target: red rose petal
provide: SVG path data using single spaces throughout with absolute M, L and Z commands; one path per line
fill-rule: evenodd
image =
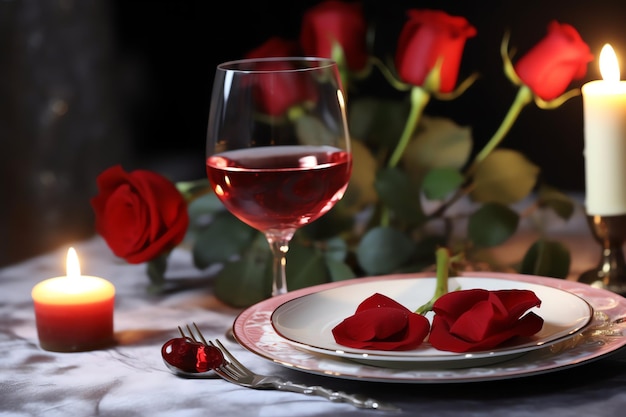
M 430 325 L 427 319 L 423 316 L 412 312 L 405 307 L 388 297 L 377 293 L 363 301 L 358 307 L 354 315 L 347 318 L 333 328 L 332 332 L 336 342 L 345 346 L 362 349 L 395 350 L 405 350 L 412 349 L 420 345 L 429 332 Z
M 538 332 L 543 327 L 543 319 L 537 315 L 531 312 L 520 318 L 529 308 L 540 306 L 541 302 L 534 292 L 527 290 L 503 290 L 491 291 L 474 289 L 448 293 L 435 302 L 433 309 L 435 313 L 429 338 L 431 345 L 440 350 L 459 352 L 475 351 L 491 349 L 514 337 L 520 336 L 528 337 Z

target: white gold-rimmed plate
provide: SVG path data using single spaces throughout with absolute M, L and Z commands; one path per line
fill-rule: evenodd
M 467 353 L 457 353 L 437 350 L 426 341 L 416 349 L 405 351 L 388 351 L 350 348 L 336 343 L 331 330 L 344 319 L 352 315 L 363 300 L 375 293 L 381 293 L 393 299 L 412 311 L 429 300 L 435 290 L 436 278 L 432 277 L 404 278 L 379 281 L 355 282 L 349 285 L 317 291 L 285 302 L 274 310 L 270 320 L 277 334 L 299 348 L 313 352 L 350 359 L 378 366 L 407 368 L 415 366 L 445 368 L 475 366 L 503 361 L 567 338 L 574 335 L 591 322 L 594 310 L 585 300 L 570 292 L 540 284 L 485 277 L 453 277 L 449 279 L 449 288 L 469 289 L 480 288 L 489 290 L 524 289 L 533 291 L 541 301 L 541 306 L 531 309 L 545 320 L 542 329 L 532 337 L 516 340 L 492 350 Z
M 585 332 L 567 341 L 556 343 L 511 359 L 493 364 L 447 369 L 427 368 L 417 368 L 404 369 L 374 366 L 333 356 L 300 349 L 277 334 L 270 322 L 270 318 L 275 309 L 289 300 L 324 290 L 353 284 L 357 282 L 382 281 L 404 278 L 429 277 L 433 274 L 392 275 L 338 282 L 297 290 L 262 301 L 242 311 L 233 322 L 233 333 L 238 342 L 245 348 L 263 358 L 290 369 L 323 376 L 373 382 L 420 384 L 459 383 L 499 380 L 542 374 L 578 366 L 610 355 L 626 345 L 626 337 L 620 333 L 626 328 L 626 323 L 610 325 L 612 321 L 626 315 L 626 299 L 612 292 L 573 281 L 525 275 L 481 272 L 477 273 L 464 273 L 463 276 L 486 277 L 533 283 L 561 289 L 577 295 L 589 303 L 595 310 L 594 320 Z

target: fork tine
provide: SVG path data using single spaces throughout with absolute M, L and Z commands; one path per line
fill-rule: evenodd
M 221 349 L 223 353 L 229 360 L 232 363 L 238 367 L 242 372 L 247 373 L 252 373 L 252 371 L 250 370 L 235 358 L 231 352 L 227 350 L 225 346 L 217 339 L 215 339 L 215 342 L 220 349 Z
M 208 345 L 208 344 L 202 333 L 194 321 L 193 324 L 193 325 L 195 329 L 197 334 L 200 338 L 203 344 Z
M 186 327 L 188 331 L 191 338 L 194 342 L 201 343 L 196 337 L 190 326 L 187 323 Z

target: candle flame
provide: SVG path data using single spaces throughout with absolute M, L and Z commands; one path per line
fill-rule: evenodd
M 618 82 L 620 79 L 620 71 L 618 61 L 615 53 L 613 49 L 610 44 L 605 44 L 602 49 L 600 55 L 599 61 L 600 71 L 604 80 L 612 82 Z
M 66 273 L 68 277 L 81 277 L 80 267 L 76 251 L 72 246 L 68 250 L 66 262 Z

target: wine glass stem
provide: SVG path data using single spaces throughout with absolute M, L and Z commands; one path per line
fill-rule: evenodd
M 267 238 L 269 244 L 273 255 L 273 279 L 272 296 L 275 296 L 287 293 L 286 270 L 286 257 L 289 247 L 290 235 L 289 238 L 279 237 L 268 235 Z

